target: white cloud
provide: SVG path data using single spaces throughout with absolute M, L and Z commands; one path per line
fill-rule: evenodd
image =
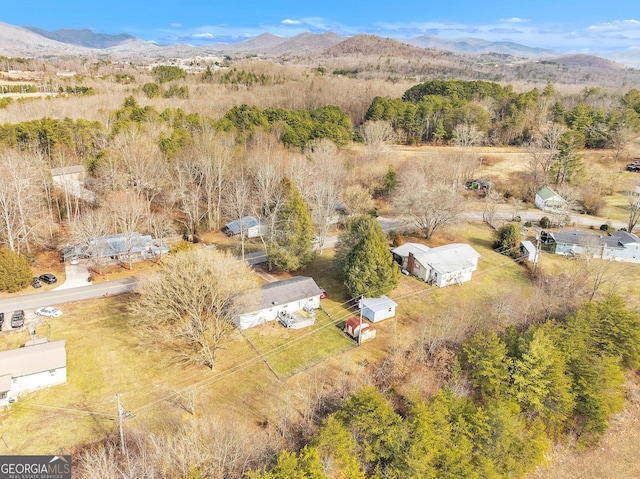
M 530 21 L 529 19 L 525 19 L 518 17 L 513 17 L 509 18 L 500 19 L 497 21 L 504 23 L 526 23 Z
M 290 25 L 300 25 L 301 23 L 300 21 L 291 19 L 285 19 L 281 21 L 281 24 Z
M 180 23 L 170 23 L 169 26 L 173 28 L 182 28 L 184 25 Z
M 205 38 L 209 39 L 214 38 L 214 35 L 212 33 L 206 32 L 208 33 L 195 33 L 191 35 L 192 37 L 197 38 Z

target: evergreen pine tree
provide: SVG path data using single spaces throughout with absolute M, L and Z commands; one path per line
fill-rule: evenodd
M 2 248 L 0 251 L 0 291 L 16 292 L 28 286 L 32 277 L 32 271 L 27 259 L 23 256 L 17 254 L 7 248 Z
M 281 180 L 280 187 L 282 196 L 285 200 L 283 207 L 278 211 L 275 224 L 275 240 L 267 252 L 269 263 L 282 271 L 292 271 L 300 269 L 310 262 L 314 256 L 311 240 L 313 232 L 311 216 L 297 187 L 286 177 Z
M 343 268 L 344 282 L 351 296 L 356 297 L 362 295 L 376 297 L 386 294 L 397 286 L 399 279 L 399 269 L 388 249 L 385 242 L 381 238 L 381 228 L 376 221 L 366 229 L 363 236 L 347 257 Z

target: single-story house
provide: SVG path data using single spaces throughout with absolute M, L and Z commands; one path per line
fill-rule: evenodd
M 297 276 L 283 280 L 268 283 L 261 286 L 257 309 L 253 311 L 238 315 L 237 326 L 241 329 L 245 329 L 278 319 L 280 311 L 292 313 L 299 311 L 319 309 L 320 305 L 320 296 L 322 291 L 312 278 L 303 276 Z
M 0 406 L 6 406 L 20 395 L 43 388 L 67 382 L 66 365 L 66 352 L 64 340 L 51 342 L 33 342 L 21 348 L 0 352 Z
M 535 245 L 531 241 L 523 240 L 520 245 L 520 249 L 523 257 L 528 261 L 534 264 L 538 262 L 539 252 Z
M 567 207 L 567 201 L 559 195 L 549 187 L 545 187 L 536 192 L 534 203 L 536 207 L 544 211 L 548 211 L 552 212 L 561 210 Z
M 80 245 L 72 245 L 65 248 L 62 253 L 62 257 L 63 261 L 78 259 L 85 259 L 89 258 L 100 259 L 109 259 L 113 261 L 134 261 L 151 259 L 162 254 L 167 254 L 170 250 L 164 242 L 154 241 L 151 235 L 142 235 L 136 231 L 130 234 L 116 234 L 93 238 L 88 238 L 88 244 Z
M 555 253 L 564 256 L 585 255 L 596 258 L 627 262 L 640 263 L 640 238 L 634 234 L 623 231 L 612 232 L 607 236 L 602 236 L 587 232 L 572 230 L 564 230 L 556 232 L 545 232 L 544 237 L 547 243 L 555 243 Z
M 258 218 L 251 216 L 246 216 L 237 220 L 230 222 L 225 225 L 224 232 L 229 236 L 239 235 L 243 231 L 246 238 L 253 238 L 262 236 L 264 234 L 266 227 L 262 224 Z
M 461 284 L 471 280 L 472 274 L 477 268 L 478 260 L 481 255 L 468 244 L 451 244 L 433 248 L 417 243 L 406 243 L 392 250 L 395 259 L 406 272 L 429 283 L 442 287 L 455 284 Z
M 374 327 L 370 325 L 364 320 L 358 317 L 351 317 L 345 324 L 345 332 L 352 338 L 358 341 L 358 344 L 374 338 L 376 335 L 376 331 Z
M 375 298 L 364 298 L 360 300 L 359 305 L 362 311 L 362 315 L 370 321 L 375 323 L 376 322 L 393 317 L 395 315 L 395 311 L 397 304 L 392 300 L 386 296 L 382 296 Z
M 96 194 L 85 188 L 86 173 L 85 168 L 81 165 L 75 165 L 51 169 L 52 180 L 54 184 L 73 196 L 89 202 L 96 202 Z

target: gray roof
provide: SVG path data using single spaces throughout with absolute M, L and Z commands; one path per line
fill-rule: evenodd
M 535 252 L 537 249 L 535 245 L 530 241 L 526 240 L 522 240 L 521 242 L 521 246 L 525 248 L 528 252 Z
M 73 166 L 69 166 L 56 168 L 52 168 L 51 171 L 52 176 L 57 176 L 69 174 L 84 173 L 86 169 L 81 165 L 75 165 Z
M 130 254 L 143 253 L 147 253 L 160 254 L 159 247 L 153 244 L 153 238 L 149 235 L 142 235 L 136 231 L 130 234 L 117 234 L 100 237 L 96 240 L 95 238 L 90 238 L 89 242 L 95 253 L 96 242 L 98 245 L 98 252 L 101 257 L 117 256 L 128 254 L 131 247 Z M 163 253 L 169 252 L 165 244 L 161 248 Z
M 387 296 L 382 296 L 377 298 L 364 298 L 359 302 L 362 309 L 366 308 L 374 312 L 386 310 L 386 309 L 397 306 L 397 304 Z
M 240 234 L 241 228 L 245 231 L 252 227 L 259 225 L 260 223 L 259 219 L 255 217 L 251 216 L 246 216 L 237 220 L 227 223 L 225 226 L 233 235 Z
M 391 251 L 392 253 L 406 258 L 411 252 L 422 265 L 430 267 L 443 274 L 447 274 L 469 268 L 474 266 L 471 260 L 482 256 L 469 245 L 456 243 L 432 248 L 416 243 L 407 243 Z
M 321 295 L 321 290 L 312 278 L 303 276 L 297 276 L 283 280 L 265 284 L 261 286 L 261 297 L 258 305 L 258 309 L 264 309 L 276 304 L 284 304 L 306 298 L 317 296 Z
M 430 252 L 431 248 L 425 245 L 418 243 L 406 243 L 392 250 L 392 253 L 402 257 L 407 257 L 410 253 L 416 256 L 425 253 Z
M 624 245 L 632 243 L 640 243 L 640 239 L 637 235 L 624 231 L 617 231 L 615 232 L 611 232 L 610 235 L 618 240 L 621 245 Z
M 559 198 L 562 198 L 557 193 L 550 188 L 548 187 L 543 187 L 543 188 L 539 190 L 536 194 L 544 200 L 548 200 L 554 197 L 555 196 Z
M 594 247 L 598 246 L 617 247 L 621 246 L 618 238 L 611 236 L 607 236 L 605 237 L 590 233 L 577 230 L 561 230 L 563 231 L 552 232 L 548 232 L 548 234 L 556 243 L 563 244 L 570 244 Z
M 64 340 L 59 340 L 6 351 L 0 352 L 0 377 L 9 374 L 13 377 L 20 377 L 61 368 L 66 366 L 66 353 Z

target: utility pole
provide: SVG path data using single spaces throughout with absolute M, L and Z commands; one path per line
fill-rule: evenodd
M 124 409 L 121 404 L 120 399 L 120 394 L 116 394 L 118 413 L 119 428 L 120 436 L 120 441 L 121 451 L 123 455 L 126 454 L 126 448 L 124 440 L 123 420 L 125 413 Z

